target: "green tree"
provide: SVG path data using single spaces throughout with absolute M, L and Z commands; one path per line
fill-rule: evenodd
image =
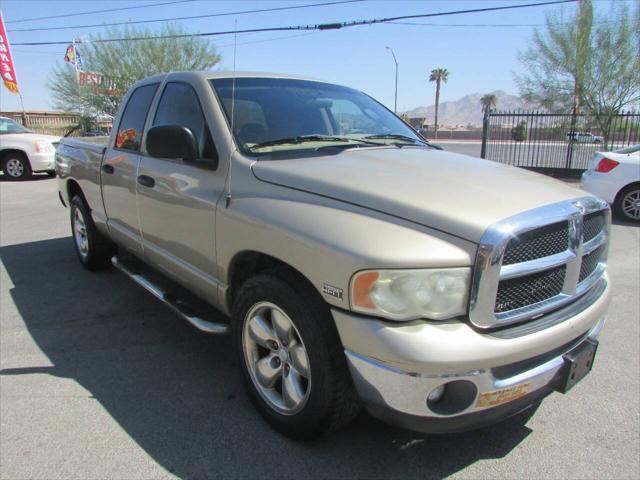
M 513 140 L 519 142 L 524 141 L 528 139 L 528 126 L 526 121 L 520 121 L 516 126 L 511 129 L 511 135 Z
M 547 15 L 545 30 L 535 30 L 530 46 L 520 54 L 520 59 L 527 73 L 515 76 L 521 95 L 527 100 L 551 111 L 585 111 L 593 115 L 596 123 L 608 143 L 613 116 L 630 106 L 635 105 L 640 101 L 640 2 L 631 13 L 627 4 L 622 2 L 616 5 L 599 21 L 595 21 L 591 1 L 585 0 L 577 15 L 567 15 L 566 10 Z
M 82 117 L 91 117 L 103 113 L 114 115 L 128 86 L 132 83 L 148 76 L 165 72 L 187 70 L 207 70 L 219 62 L 220 58 L 211 42 L 200 37 L 178 37 L 186 32 L 182 28 L 172 25 L 166 25 L 155 31 L 127 26 L 121 29 L 108 29 L 104 35 L 91 36 L 90 39 L 76 45 L 82 57 L 85 71 L 99 73 L 109 80 L 112 95 L 106 96 L 92 87 L 79 86 L 75 70 L 71 64 L 58 63 L 53 69 L 47 83 L 52 99 L 53 106 L 62 110 L 80 113 Z M 99 40 L 122 39 L 122 41 L 99 42 Z M 174 37 L 172 38 L 152 38 L 157 36 Z
M 438 68 L 432 70 L 429 77 L 429 82 L 436 82 L 435 110 L 434 127 L 434 139 L 437 139 L 438 127 L 438 121 L 439 101 L 441 84 L 442 82 L 447 83 L 449 75 L 449 71 L 444 68 Z
M 493 94 L 486 94 L 481 97 L 480 101 L 481 105 L 481 111 L 486 114 L 497 106 L 498 100 L 497 95 Z

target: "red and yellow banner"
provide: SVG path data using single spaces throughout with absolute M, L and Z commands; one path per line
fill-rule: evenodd
M 11 55 L 10 48 L 2 14 L 0 11 L 0 76 L 2 79 L 6 88 L 13 93 L 17 94 L 19 93 L 13 60 Z

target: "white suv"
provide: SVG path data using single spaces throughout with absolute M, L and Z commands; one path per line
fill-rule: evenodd
M 61 138 L 49 135 L 37 134 L 7 117 L 0 117 L 0 168 L 9 180 L 22 180 L 30 178 L 33 172 L 45 172 L 51 176 L 55 176 L 55 154 L 56 146 Z

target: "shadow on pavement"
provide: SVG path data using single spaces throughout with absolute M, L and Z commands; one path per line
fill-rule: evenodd
M 240 374 L 229 338 L 204 336 L 193 329 L 115 270 L 91 274 L 79 266 L 69 237 L 1 247 L 0 255 L 13 284 L 11 295 L 30 334 L 52 363 L 53 367 L 4 369 L 0 374 L 8 376 L 41 373 L 75 380 L 93 396 L 132 439 L 164 468 L 182 478 L 234 477 L 323 478 L 438 478 L 448 476 L 480 460 L 503 458 L 532 432 L 525 426 L 526 416 L 517 417 L 488 429 L 456 435 L 426 436 L 389 427 L 363 414 L 346 430 L 314 443 L 295 443 L 271 430 L 255 411 L 243 389 Z

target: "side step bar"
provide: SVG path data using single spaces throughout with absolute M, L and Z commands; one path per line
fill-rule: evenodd
M 197 329 L 209 334 L 223 335 L 229 333 L 229 324 L 211 322 L 203 319 L 193 313 L 187 304 L 181 301 L 167 292 L 163 290 L 142 274 L 134 271 L 116 256 L 113 256 L 111 262 L 114 266 L 170 308 Z

